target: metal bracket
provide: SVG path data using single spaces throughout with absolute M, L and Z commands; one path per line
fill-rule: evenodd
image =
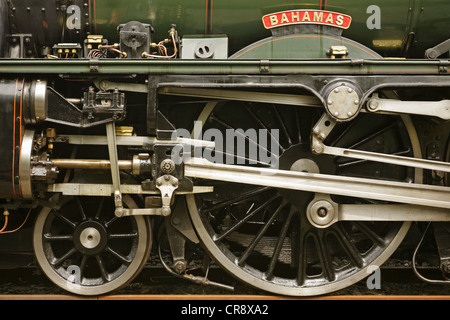
M 269 73 L 270 69 L 270 60 L 260 60 L 260 72 L 263 73 Z
M 98 59 L 90 59 L 89 62 L 89 68 L 90 72 L 95 73 L 97 73 L 99 70 L 99 64 Z
M 160 189 L 162 200 L 162 210 L 161 212 L 163 216 L 168 216 L 171 212 L 171 208 L 170 208 L 172 201 L 173 196 L 173 192 L 178 188 L 178 179 L 170 175 L 166 174 L 166 175 L 160 177 L 156 179 L 156 188 Z

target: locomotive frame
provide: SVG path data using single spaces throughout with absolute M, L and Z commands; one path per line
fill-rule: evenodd
M 77 294 L 96 295 L 118 289 L 131 281 L 143 267 L 155 241 L 164 266 L 169 272 L 182 276 L 190 260 L 200 249 L 188 250 L 192 244 L 199 245 L 222 267 L 240 280 L 264 290 L 283 295 L 314 295 L 332 292 L 363 279 L 371 267 L 381 265 L 400 245 L 412 222 L 433 222 L 440 255 L 439 266 L 446 275 L 449 266 L 447 225 L 450 220 L 448 193 L 449 163 L 449 59 L 385 59 L 367 47 L 341 36 L 335 26 L 276 26 L 273 35 L 240 49 L 227 59 L 210 59 L 208 37 L 201 38 L 198 59 L 177 59 L 181 43 L 176 25 L 171 25 L 168 38 L 151 48 L 153 26 L 133 21 L 117 25 L 121 44 L 110 45 L 101 37 L 94 36 L 81 43 L 58 43 L 45 58 L 28 58 L 36 53 L 30 46 L 43 41 L 39 36 L 22 33 L 8 35 L 10 56 L 0 60 L 3 137 L 0 144 L 5 165 L 0 181 L 0 190 L 5 216 L 11 211 L 29 210 L 35 212 L 32 240 L 37 261 L 47 276 L 60 287 Z M 248 154 L 231 154 L 238 164 L 212 161 L 220 153 L 226 159 L 228 150 L 215 148 L 220 140 L 203 140 L 201 132 L 211 129 L 222 134 L 234 129 L 250 151 L 250 144 L 262 145 L 238 131 L 257 128 L 270 138 L 272 129 L 280 131 L 275 163 L 263 163 L 260 156 L 253 163 Z M 166 249 L 172 263 L 164 262 L 161 252 L 166 240 L 170 244 Z M 183 276 L 188 279 L 211 283 L 206 277 Z M 216 44 L 225 51 L 224 37 L 220 34 Z M 187 129 L 189 136 L 178 136 L 180 129 Z M 70 3 L 60 0 L 59 11 Z M 23 20 L 19 14 L 13 13 L 12 19 Z M 320 14 L 328 12 L 320 3 Z M 434 49 L 442 52 L 443 43 Z M 90 10 L 95 1 L 84 6 Z

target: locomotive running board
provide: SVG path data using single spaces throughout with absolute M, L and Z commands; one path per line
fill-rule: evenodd
M 204 159 L 192 158 L 185 161 L 185 175 L 189 177 L 238 183 L 266 186 L 319 193 L 370 199 L 430 207 L 450 209 L 450 188 L 446 187 L 399 182 L 362 178 L 282 170 L 212 163 Z M 447 211 L 440 210 L 441 213 Z

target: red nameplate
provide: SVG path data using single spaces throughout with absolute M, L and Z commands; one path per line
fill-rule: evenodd
M 291 11 L 286 11 L 274 13 L 263 16 L 262 20 L 265 28 L 268 29 L 287 25 L 300 24 L 316 24 L 332 26 L 344 29 L 349 28 L 351 21 L 351 17 L 344 14 L 320 10 L 289 10 Z

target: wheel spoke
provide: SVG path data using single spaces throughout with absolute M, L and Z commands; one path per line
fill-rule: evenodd
M 122 239 L 133 238 L 137 238 L 138 236 L 138 234 L 135 230 L 134 232 L 124 233 L 113 233 L 109 234 L 109 239 Z
M 105 223 L 105 225 L 108 229 L 116 220 L 117 222 L 118 218 L 117 216 L 113 216 L 110 220 Z
M 384 127 L 378 128 L 373 132 L 370 133 L 365 136 L 361 137 L 358 141 L 346 148 L 351 149 L 355 149 L 367 142 L 373 139 L 389 130 L 398 125 L 398 124 L 395 120 L 395 122 L 388 124 Z
M 360 268 L 362 268 L 364 264 L 364 259 L 351 240 L 347 232 L 343 229 L 341 225 L 336 225 L 335 230 L 337 234 L 337 239 L 339 240 L 342 247 L 351 260 L 353 264 Z
M 266 277 L 267 279 L 271 279 L 273 277 L 273 273 L 278 259 L 280 255 L 287 233 L 291 220 L 295 212 L 294 208 L 291 207 L 288 217 L 285 220 L 281 229 L 280 235 L 277 241 L 277 243 L 270 261 L 269 264 L 268 270 L 266 272 Z
M 95 217 L 95 219 L 99 219 L 100 216 L 104 205 L 105 197 L 102 197 L 99 204 Z
M 215 235 L 214 237 L 214 241 L 220 241 L 231 233 L 235 231 L 256 214 L 258 213 L 269 205 L 277 198 L 278 198 L 278 195 L 272 197 L 268 200 L 249 213 L 243 218 L 228 229 L 223 233 L 219 235 Z
M 260 144 L 252 139 L 251 140 L 248 136 L 237 130 L 235 130 L 234 133 L 245 139 L 248 142 L 252 144 L 258 148 L 256 149 L 260 151 L 258 152 L 264 151 L 268 153 L 273 157 L 277 157 L 279 156 L 266 148 L 268 146 L 264 146 Z M 237 129 L 230 125 L 216 117 L 217 116 L 211 116 L 210 119 L 220 124 L 226 128 L 229 129 Z
M 203 208 L 202 207 L 202 211 L 207 211 L 212 212 L 227 206 L 231 204 L 235 204 L 240 203 L 250 198 L 268 190 L 270 190 L 270 187 L 259 187 L 254 189 L 253 189 L 233 199 L 228 200 L 218 203 L 211 207 Z
M 114 250 L 110 247 L 108 246 L 106 249 L 107 253 L 108 252 L 121 261 L 126 265 L 129 265 L 132 261 L 131 259 L 125 256 Z
M 282 209 L 286 207 L 286 203 L 281 203 L 269 219 L 258 232 L 254 238 L 246 249 L 243 253 L 238 262 L 238 265 L 242 266 L 246 263 L 245 262 L 260 240 L 270 227 L 278 215 L 282 210 Z
M 316 238 L 317 242 L 316 243 L 316 247 L 318 251 L 322 268 L 322 271 L 326 279 L 331 282 L 331 281 L 335 280 L 335 275 L 332 262 L 331 257 L 326 241 L 325 242 L 326 232 L 322 229 L 318 229 L 317 232 Z
M 58 235 L 44 234 L 44 239 L 48 241 L 71 241 L 73 240 L 73 236 L 72 234 L 68 235 Z
M 295 116 L 295 122 L 297 130 L 297 142 L 300 143 L 304 142 L 302 138 L 302 136 L 301 132 L 302 128 L 301 121 L 299 113 L 299 108 L 294 108 Z
M 274 105 L 272 105 L 272 108 L 275 114 L 279 124 L 284 134 L 288 141 L 288 145 L 290 146 L 292 145 L 292 141 L 289 133 L 285 123 L 281 117 L 280 112 L 279 114 L 278 108 Z
M 56 217 L 60 220 L 64 222 L 64 223 L 68 225 L 73 229 L 75 229 L 76 225 L 75 223 L 70 220 L 66 217 L 62 215 L 54 210 L 52 210 L 53 213 L 55 217 Z
M 100 255 L 96 255 L 95 258 L 97 262 L 102 278 L 105 282 L 109 282 L 110 281 L 108 273 L 106 269 L 106 267 L 103 259 Z
M 300 232 L 300 234 L 297 247 L 298 252 L 297 259 L 297 274 L 296 276 L 297 282 L 300 286 L 303 285 L 306 279 L 307 254 L 306 246 L 307 234 Z
M 253 111 L 248 105 L 246 108 L 246 109 L 248 112 L 257 123 L 262 128 L 268 133 L 272 141 L 274 141 L 281 152 L 282 152 L 285 150 L 281 145 L 277 139 L 272 135 L 271 131 Z
M 82 205 L 80 201 L 79 197 L 75 197 L 76 201 L 79 211 L 80 215 L 81 215 L 81 219 L 84 220 L 87 218 Z
M 356 225 L 359 230 L 365 235 L 375 244 L 382 245 L 382 246 L 386 244 L 386 241 L 375 232 L 368 227 L 365 223 L 355 222 L 354 225 Z
M 56 259 L 51 263 L 55 268 L 59 267 L 62 263 L 78 251 L 74 248 L 72 248 L 65 253 L 65 254 L 60 257 Z
M 83 255 L 80 265 L 80 280 L 82 283 L 84 275 L 86 269 L 87 257 L 88 256 Z

